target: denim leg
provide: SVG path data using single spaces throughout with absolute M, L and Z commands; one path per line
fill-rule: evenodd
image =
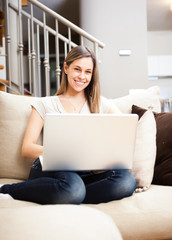
M 1 187 L 0 192 L 3 193 L 9 194 L 15 199 L 20 200 L 29 201 L 42 204 L 80 204 L 85 197 L 86 192 L 85 185 L 81 177 L 77 173 L 71 172 L 64 172 L 60 171 L 56 172 L 43 172 L 41 173 L 40 168 L 37 173 L 39 178 L 36 178 L 36 173 L 34 170 L 34 176 L 33 178 L 21 183 L 11 184 L 13 185 L 6 184 Z
M 84 200 L 84 203 L 90 203 L 95 204 L 105 202 L 103 203 L 108 202 L 114 200 L 119 200 L 125 197 L 128 197 L 132 195 L 136 187 L 136 182 L 134 177 L 131 173 L 124 169 L 116 169 L 118 170 L 109 171 L 102 173 L 98 174 L 90 175 L 87 177 L 83 178 L 84 181 L 86 185 L 86 196 Z
M 11 195 L 14 199 L 20 200 L 29 201 L 42 204 L 79 204 L 82 202 L 85 197 L 86 189 L 85 191 L 85 186 L 81 178 L 76 173 L 68 172 L 60 172 L 58 173 L 57 174 L 57 178 L 48 178 L 48 177 L 32 179 L 33 180 L 28 180 L 24 182 L 10 185 L 9 184 L 2 186 L 1 191 L 1 193 L 7 193 Z

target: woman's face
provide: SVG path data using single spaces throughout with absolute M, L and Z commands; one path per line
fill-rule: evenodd
M 91 58 L 92 57 L 83 57 L 85 58 L 81 58 L 74 61 L 68 66 L 67 65 L 65 61 L 64 66 L 64 70 L 67 75 L 68 83 L 68 90 L 72 90 L 76 92 L 79 92 L 84 91 L 84 90 L 89 84 L 91 80 L 93 72 L 93 62 Z

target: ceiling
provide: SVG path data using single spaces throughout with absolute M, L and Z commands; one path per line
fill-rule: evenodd
M 148 31 L 155 31 L 172 30 L 172 11 L 170 11 L 170 2 L 172 5 L 172 0 L 146 0 L 147 2 L 147 25 Z M 74 24 L 79 25 L 79 8 L 80 8 L 79 4 L 80 0 L 48 0 L 50 1 L 44 0 L 39 0 L 39 1 L 52 9 L 61 15 L 74 23 Z

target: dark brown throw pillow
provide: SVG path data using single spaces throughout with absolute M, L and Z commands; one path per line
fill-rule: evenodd
M 157 148 L 156 163 L 155 161 L 154 175 L 152 183 L 155 184 L 172 186 L 172 113 L 154 113 L 155 118 L 157 127 L 157 134 L 156 138 Z M 138 114 L 139 118 L 148 110 L 139 107 L 133 104 L 132 109 L 132 113 L 134 113 Z

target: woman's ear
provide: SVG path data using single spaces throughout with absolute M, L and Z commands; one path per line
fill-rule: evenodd
M 68 66 L 66 62 L 64 62 L 64 70 L 65 74 L 67 74 Z

